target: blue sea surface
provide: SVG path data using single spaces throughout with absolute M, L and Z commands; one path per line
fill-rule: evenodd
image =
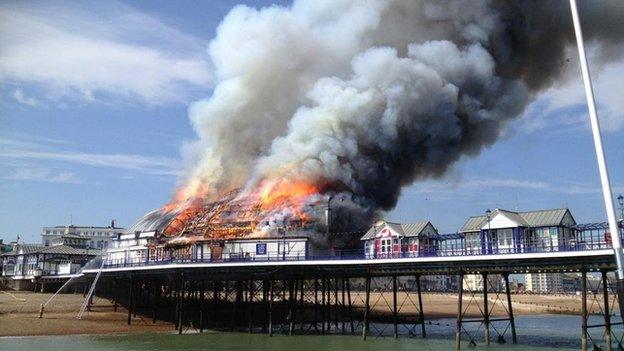
M 179 335 L 172 333 L 97 335 L 46 336 L 26 337 L 10 337 L 0 338 L 0 351 L 15 351 L 38 350 L 42 351 L 61 350 L 95 350 L 110 351 L 133 350 L 139 351 L 180 350 L 274 351 L 278 350 L 301 351 L 334 351 L 359 350 L 370 351 L 453 350 L 455 346 L 454 339 L 455 319 L 439 319 L 427 324 L 427 338 L 408 337 L 409 327 L 403 327 L 399 330 L 402 336 L 397 339 L 391 338 L 392 326 L 379 324 L 371 325 L 371 335 L 382 331 L 384 336 L 372 335 L 365 341 L 358 335 L 301 335 L 289 336 L 278 334 L 271 337 L 265 334 L 256 333 L 252 334 L 246 333 L 210 332 Z M 489 347 L 484 346 L 483 326 L 478 323 L 467 324 L 462 339 L 462 349 L 479 350 L 578 350 L 580 346 L 580 317 L 561 315 L 544 315 L 540 316 L 520 316 L 516 318 L 518 337 L 518 345 L 511 344 L 511 334 L 506 322 L 495 322 L 492 327 L 505 334 L 505 344 L 498 344 L 495 337 Z M 603 341 L 602 328 L 595 328 L 591 335 L 599 343 Z M 473 335 L 477 347 L 469 348 L 469 334 Z M 613 328 L 616 335 L 622 335 L 622 327 L 618 326 Z M 491 335 L 497 335 L 493 330 Z

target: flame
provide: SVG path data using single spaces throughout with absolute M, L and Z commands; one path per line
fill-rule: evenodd
M 165 236 L 172 238 L 179 235 L 201 235 L 207 238 L 215 238 L 236 237 L 255 233 L 260 222 L 265 222 L 273 215 L 284 216 L 292 220 L 306 223 L 309 219 L 306 210 L 307 200 L 312 196 L 319 193 L 319 187 L 312 182 L 301 179 L 280 178 L 260 181 L 250 190 L 243 192 L 239 189 L 213 196 L 214 191 L 206 189 L 200 189 L 189 197 L 189 191 L 182 188 L 178 189 L 170 202 L 161 209 L 165 212 L 176 212 L 175 216 L 169 223 L 164 231 Z
M 304 201 L 313 195 L 319 193 L 319 189 L 312 183 L 302 180 L 281 179 L 276 181 L 268 182 L 264 182 L 260 187 L 260 207 L 264 210 L 269 210 L 290 207 L 295 210 L 299 209 L 304 205 Z
M 210 188 L 205 185 L 200 186 L 182 186 L 177 189 L 170 202 L 160 209 L 165 212 L 170 212 L 181 209 L 185 209 L 189 207 L 189 203 L 194 204 L 202 200 L 207 200 L 212 192 Z
M 160 209 L 165 212 L 169 212 L 173 211 L 178 208 L 188 199 L 185 193 L 185 192 L 184 188 L 179 188 L 171 199 L 172 200 Z

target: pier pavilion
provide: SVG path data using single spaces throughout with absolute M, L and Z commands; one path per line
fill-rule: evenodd
M 508 253 L 531 252 L 567 250 L 576 246 L 577 238 L 575 228 L 576 222 L 568 208 L 518 212 L 501 209 L 488 212 L 484 215 L 470 217 L 459 231 L 465 238 L 466 249 L 468 253 Z
M 395 223 L 384 221 L 379 221 L 368 230 L 360 239 L 364 244 L 364 253 L 366 258 L 411 257 L 430 255 L 435 255 L 437 246 L 438 236 L 438 230 L 428 221 L 424 221 L 412 223 Z

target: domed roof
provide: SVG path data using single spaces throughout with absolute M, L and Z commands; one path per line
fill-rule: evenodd
M 171 220 L 175 218 L 179 211 L 165 211 L 161 209 L 157 209 L 147 213 L 131 226 L 127 231 L 128 233 L 157 231 L 162 232 L 167 226 Z

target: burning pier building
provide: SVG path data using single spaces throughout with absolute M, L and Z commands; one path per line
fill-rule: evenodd
M 225 194 L 215 201 L 195 199 L 181 203 L 174 203 L 148 213 L 141 218 L 124 234 L 119 235 L 112 248 L 108 250 L 108 259 L 110 264 L 118 263 L 197 259 L 213 261 L 254 259 L 257 255 L 267 260 L 273 257 L 277 259 L 301 258 L 310 255 L 320 255 L 357 244 L 358 232 L 335 232 L 332 228 L 332 211 L 339 215 L 345 208 L 345 198 L 343 194 L 337 203 L 332 204 L 333 197 L 324 197 L 313 187 L 301 183 L 294 186 L 287 192 L 266 188 L 261 192 L 250 192 L 243 189 L 236 189 Z M 336 221 L 335 228 L 344 228 L 346 224 Z

